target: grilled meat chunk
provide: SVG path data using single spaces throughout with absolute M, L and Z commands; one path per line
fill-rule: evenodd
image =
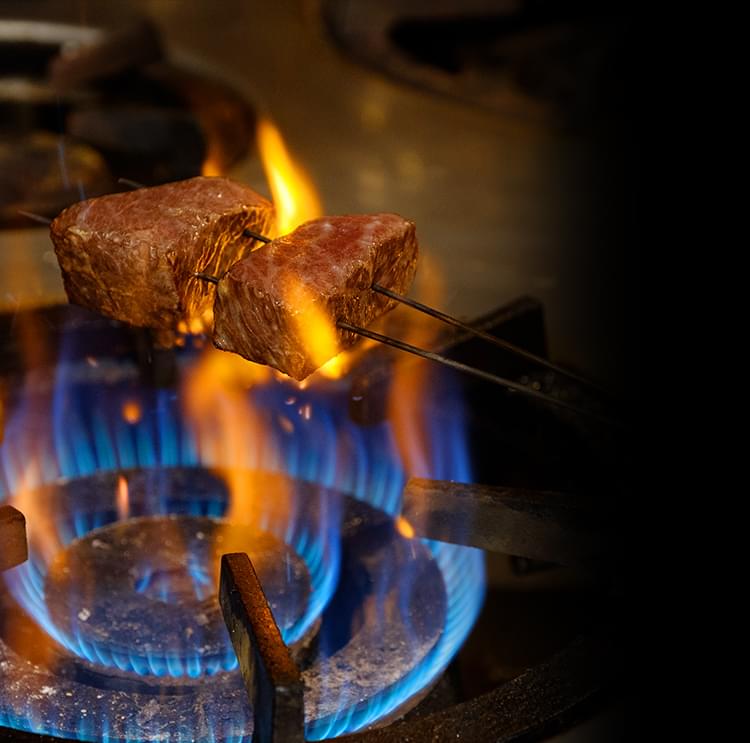
M 214 308 L 214 343 L 220 349 L 236 352 L 249 360 L 270 365 L 301 381 L 333 356 L 356 341 L 357 336 L 335 326 L 340 320 L 364 327 L 395 306 L 395 302 L 371 290 L 372 283 L 378 283 L 396 292 L 407 293 L 415 275 L 418 250 L 414 224 L 395 214 L 326 217 L 307 222 L 288 235 L 278 238 L 235 264 L 218 284 Z
M 242 235 L 245 228 L 265 233 L 273 224 L 274 212 L 272 204 L 248 187 L 224 178 L 196 177 L 188 180 L 90 199 L 66 208 L 51 224 L 51 234 L 69 300 L 104 315 L 137 326 L 163 330 L 161 338 L 168 337 L 179 321 L 198 317 L 212 306 L 215 287 L 193 277 L 194 271 L 220 275 L 258 244 Z

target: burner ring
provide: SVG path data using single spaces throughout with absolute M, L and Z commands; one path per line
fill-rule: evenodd
M 179 683 L 237 667 L 237 662 L 217 607 L 212 613 L 200 602 L 209 600 L 207 580 L 218 581 L 218 554 L 187 564 L 196 572 L 192 599 L 177 589 L 170 605 L 159 600 L 159 591 L 170 583 L 180 585 L 180 563 L 174 549 L 163 550 L 158 564 L 133 560 L 127 566 L 132 575 L 106 563 L 102 537 L 133 521 L 154 530 L 154 523 L 225 539 L 221 551 L 248 550 L 248 535 L 265 540 L 257 543 L 282 557 L 277 564 L 286 566 L 283 555 L 288 552 L 290 572 L 304 565 L 306 593 L 297 603 L 298 617 L 291 606 L 278 616 L 284 639 L 296 651 L 305 648 L 336 585 L 339 570 L 338 495 L 326 489 L 264 473 L 194 467 L 168 467 L 100 472 L 81 478 L 50 483 L 27 494 L 30 499 L 46 507 L 34 517 L 29 564 L 18 575 L 14 597 L 34 617 L 36 622 L 83 665 L 87 675 L 113 671 L 119 686 L 129 686 L 134 678 L 143 684 L 160 687 L 167 676 Z M 107 592 L 135 596 L 148 617 L 157 614 L 165 621 L 177 611 L 189 614 L 188 606 L 207 617 L 205 623 L 194 625 L 187 618 L 181 627 L 199 637 L 206 627 L 214 627 L 202 654 L 162 651 L 186 646 L 182 637 L 135 644 L 142 628 L 148 639 L 151 627 L 125 627 L 128 639 L 116 644 L 104 638 L 112 621 L 122 627 L 124 621 L 110 598 L 110 610 L 97 620 L 90 617 L 91 605 L 68 605 L 81 592 L 55 586 L 64 579 L 65 558 L 53 559 L 60 553 L 69 556 L 69 550 L 87 550 L 92 564 L 105 563 L 99 574 L 87 578 L 92 587 L 101 582 L 105 605 Z M 118 521 L 118 490 L 123 479 L 127 485 L 129 521 Z M 50 555 L 40 549 L 34 534 L 42 535 L 45 544 L 57 540 L 57 549 Z M 227 485 L 230 480 L 239 491 L 239 498 L 231 498 Z M 158 529 L 151 541 L 157 545 L 163 538 Z M 193 547 L 201 554 L 202 540 L 195 538 Z M 56 565 L 54 580 L 48 576 L 51 565 Z M 79 560 L 75 571 L 87 575 Z M 150 644 L 154 652 L 138 652 Z M 273 588 L 268 593 L 272 602 L 275 596 Z M 207 568 L 212 559 L 216 567 Z
M 234 669 L 237 665 L 216 598 L 219 563 L 222 552 L 248 551 L 260 575 L 276 620 L 284 635 L 289 636 L 303 616 L 311 593 L 309 573 L 303 560 L 288 546 L 268 533 L 206 517 L 172 516 L 143 517 L 110 524 L 72 542 L 50 565 L 45 584 L 45 594 L 51 619 L 64 635 L 68 647 L 81 653 L 89 663 L 135 672 L 141 676 L 197 677 Z
M 319 634 L 304 668 L 306 739 L 315 740 L 358 729 L 381 717 L 386 710 L 414 703 L 412 695 L 425 684 L 411 682 L 426 675 L 428 684 L 436 668 L 443 668 L 460 633 L 460 616 L 472 615 L 477 609 L 460 578 L 481 564 L 481 556 L 474 551 L 449 545 L 435 546 L 405 537 L 397 531 L 389 514 L 340 493 L 342 510 L 340 534 L 345 557 L 338 587 L 322 616 Z M 15 645 L 12 637 L 0 638 L 0 662 L 6 684 L 0 691 L 0 725 L 26 730 L 52 732 L 55 736 L 95 739 L 104 732 L 111 739 L 147 740 L 158 739 L 168 743 L 183 743 L 187 740 L 247 741 L 253 732 L 252 712 L 240 672 L 221 673 L 206 681 L 173 683 L 171 679 L 160 679 L 161 686 L 107 684 L 89 674 L 81 674 L 54 659 L 51 666 L 28 659 L 23 644 Z M 19 579 L 35 569 L 29 562 L 5 575 L 5 580 L 17 587 Z M 286 479 L 290 486 L 301 487 L 305 496 L 308 485 Z M 0 590 L 0 616 L 5 598 Z

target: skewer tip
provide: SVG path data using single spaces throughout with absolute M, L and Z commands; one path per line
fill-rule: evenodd
M 140 183 L 136 181 L 126 178 L 121 177 L 117 179 L 117 183 L 123 185 L 127 186 L 132 189 L 137 189 L 146 188 L 145 184 Z
M 243 236 L 246 237 L 252 238 L 264 243 L 270 243 L 272 238 L 269 238 L 248 228 L 243 230 Z
M 37 214 L 29 212 L 22 210 L 18 210 L 17 213 L 25 217 L 41 224 L 49 225 L 53 220 L 42 215 Z
M 207 274 L 198 272 L 194 272 L 192 275 L 196 278 L 217 285 L 221 279 L 218 277 Z
M 425 359 L 431 360 L 452 368 L 472 375 L 503 387 L 512 392 L 518 392 L 540 401 L 601 422 L 619 429 L 625 429 L 625 424 L 620 421 L 562 400 L 522 384 L 482 370 L 447 357 L 435 352 L 424 349 L 394 338 L 342 321 L 337 321 L 337 327 Z

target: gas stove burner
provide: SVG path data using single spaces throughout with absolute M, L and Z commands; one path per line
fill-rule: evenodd
M 0 637 L 0 659 L 5 684 L 0 692 L 0 724 L 82 740 L 249 741 L 252 733 L 252 714 L 238 670 L 218 669 L 211 679 L 192 672 L 183 652 L 203 632 L 207 655 L 228 645 L 228 637 L 219 618 L 212 572 L 217 554 L 243 546 L 254 557 L 275 615 L 287 635 L 310 600 L 309 572 L 316 572 L 275 537 L 206 516 L 161 515 L 112 522 L 70 542 L 51 563 L 41 601 L 46 602 L 51 621 L 62 626 L 66 635 L 76 635 L 79 646 L 97 650 L 85 661 L 59 648 L 42 664 L 24 641 L 19 624 L 31 621 L 17 616 L 7 637 Z M 477 609 L 475 598 L 462 584 L 463 573 L 477 568 L 478 552 L 418 541 L 403 535 L 384 511 L 342 495 L 343 503 L 341 527 L 342 569 L 335 591 L 322 613 L 315 641 L 304 655 L 306 738 L 319 739 L 355 730 L 418 700 L 444 665 L 467 620 Z M 6 574 L 14 594 L 34 569 L 29 563 Z M 170 478 L 170 468 L 131 472 L 131 481 Z M 65 482 L 57 494 L 91 492 L 91 482 Z M 175 480 L 185 482 L 185 470 L 176 469 Z M 0 605 L 12 610 L 6 593 Z M 163 667 L 152 658 L 167 656 Z M 195 479 L 201 483 L 201 470 L 195 469 Z M 142 677 L 143 670 L 158 671 Z M 90 478 L 101 484 L 101 475 Z
M 129 337 L 98 318 L 94 324 L 74 325 L 63 346 L 66 362 L 48 374 L 29 375 L 8 419 L 0 464 L 0 500 L 20 506 L 30 481 L 44 508 L 29 523 L 36 530 L 48 516 L 65 549 L 94 530 L 128 524 L 125 519 L 182 517 L 228 521 L 237 472 L 222 468 L 234 457 L 293 477 L 244 470 L 241 478 L 266 494 L 279 491 L 273 480 L 285 480 L 299 505 L 309 504 L 330 488 L 355 493 L 325 518 L 340 538 L 342 572 L 308 655 L 301 654 L 305 692 L 316 712 L 306 709 L 305 738 L 333 737 L 388 722 L 429 691 L 467 636 L 482 604 L 483 558 L 479 552 L 454 545 L 404 537 L 409 525 L 392 521 L 400 510 L 404 484 L 403 466 L 393 450 L 391 426 L 375 407 L 349 408 L 350 384 L 335 382 L 302 390 L 272 378 L 246 392 L 265 435 L 246 438 L 241 452 L 213 445 L 183 419 L 181 391 L 144 386 L 131 356 L 118 350 Z M 62 738 L 101 741 L 117 739 L 116 730 L 128 729 L 127 740 L 248 740 L 254 712 L 235 670 L 197 677 L 154 677 L 85 662 L 73 652 L 39 653 L 54 625 L 43 617 L 45 574 L 33 549 L 30 562 L 3 575 L 26 612 L 0 593 L 0 676 L 11 684 L 0 698 L 0 741 L 43 743 L 47 732 Z M 431 740 L 438 729 L 451 738 L 484 739 L 516 739 L 519 730 L 548 730 L 590 701 L 608 679 L 598 672 L 610 666 L 611 640 L 573 645 L 557 657 L 485 695 L 452 707 L 461 696 L 444 697 L 449 673 L 409 720 L 363 734 L 367 741 Z M 383 581 L 382 562 L 356 550 L 392 541 L 395 535 L 426 566 L 431 559 L 440 574 L 407 571 L 400 577 L 413 585 L 402 594 L 435 610 L 440 636 L 424 656 L 412 643 L 416 635 L 429 647 L 430 629 L 386 637 L 382 626 L 371 625 L 374 649 L 353 639 L 366 637 L 370 617 L 388 618 L 396 593 L 378 590 L 382 600 L 369 600 L 362 591 Z M 431 446 L 425 449 L 425 467 L 432 476 L 469 481 L 459 397 L 434 386 L 418 420 L 431 434 Z M 492 655 L 496 644 L 506 644 L 512 658 L 529 625 L 528 616 L 516 629 L 498 614 L 485 614 L 483 642 L 467 652 Z M 323 536 L 320 530 L 287 534 L 278 507 L 259 514 L 255 521 L 305 557 L 308 568 L 322 557 L 306 550 Z M 504 329 L 538 328 L 538 306 L 524 302 L 525 311 L 499 312 Z M 491 428 L 480 440 L 491 442 L 494 463 L 504 451 L 503 468 L 517 460 L 519 436 L 498 440 Z M 99 339 L 104 324 L 109 354 L 92 364 L 80 336 Z M 174 584 L 174 572 L 160 571 L 144 586 L 150 594 Z M 514 673 L 501 664 L 501 682 L 543 659 L 534 643 L 534 653 Z M 293 426 L 282 425 L 281 413 L 314 410 Z M 512 406 L 489 416 L 493 422 L 515 420 Z M 122 723 L 114 722 L 102 711 L 91 716 L 97 704 L 109 704 L 109 713 L 122 715 Z M 129 498 L 125 510 L 118 500 L 121 478 L 127 482 Z M 558 627 L 555 611 L 545 612 L 544 627 Z M 196 570 L 196 596 L 202 595 L 204 571 Z M 370 411 L 365 423 L 354 423 L 353 413 Z M 177 355 L 180 367 L 193 352 L 185 349 Z M 434 590 L 443 583 L 444 611 Z M 317 521 L 313 507 L 301 521 Z M 344 686 L 324 686 L 339 675 Z M 466 649 L 456 668 L 465 667 Z M 444 711 L 431 716 L 437 702 Z M 514 434 L 529 433 L 515 425 Z M 458 347 L 469 354 L 472 344 Z M 328 667 L 314 665 L 329 658 Z M 407 616 L 421 613 L 407 607 Z
M 266 590 L 276 620 L 286 640 L 299 635 L 310 593 L 309 575 L 304 562 L 295 552 L 269 534 L 203 517 L 169 516 L 134 518 L 94 530 L 59 553 L 51 565 L 44 588 L 51 619 L 64 635 L 67 647 L 80 650 L 91 663 L 145 675 L 195 678 L 237 668 L 236 657 L 226 640 L 226 631 L 216 598 L 219 561 L 223 552 L 244 551 L 250 555 Z
M 37 525 L 61 547 L 50 562 L 38 552 L 14 589 L 18 599 L 57 642 L 100 674 L 104 668 L 157 677 L 194 678 L 237 668 L 237 659 L 228 641 L 216 598 L 220 557 L 226 552 L 247 551 L 257 564 L 285 641 L 291 645 L 302 644 L 312 631 L 335 586 L 339 568 L 339 545 L 327 544 L 332 532 L 311 530 L 324 501 L 337 514 L 338 495 L 299 484 L 293 492 L 304 504 L 292 511 L 281 497 L 289 492 L 284 479 L 248 474 L 245 481 L 255 486 L 248 492 L 247 514 L 254 524 L 230 523 L 222 518 L 229 507 L 227 488 L 220 476 L 200 468 L 173 467 L 105 472 L 41 487 L 25 497 L 48 504 L 48 510 L 37 518 Z M 132 518 L 120 520 L 124 506 Z

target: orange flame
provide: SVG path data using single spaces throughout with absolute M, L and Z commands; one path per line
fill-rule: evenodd
M 63 547 L 54 519 L 53 509 L 45 496 L 45 490 L 38 487 L 40 471 L 44 463 L 43 459 L 47 454 L 44 449 L 33 451 L 23 464 L 23 469 L 17 479 L 14 491 L 11 495 L 11 502 L 26 516 L 27 532 L 30 549 L 39 553 L 45 561 L 50 562 Z M 22 313 L 17 316 L 16 325 L 26 374 L 25 385 L 33 386 L 32 372 L 52 362 L 52 348 L 47 342 L 48 332 L 37 313 Z M 33 260 L 33 253 L 29 244 L 29 249 L 18 251 L 19 265 L 12 267 L 8 274 L 13 288 L 21 289 L 26 279 L 33 284 L 38 281 L 39 271 Z M 30 407 L 27 413 L 29 421 L 40 419 L 48 413 L 41 398 L 32 394 Z M 22 236 L 18 238 L 22 245 L 30 238 Z M 15 308 L 20 309 L 21 304 Z
M 330 359 L 318 369 L 317 373 L 326 378 L 331 379 L 338 379 L 347 373 L 349 369 L 352 356 L 349 352 L 343 352 Z
M 288 277 L 284 283 L 285 289 L 285 301 L 290 306 L 296 308 L 296 312 L 292 317 L 296 333 L 316 367 L 324 365 L 337 354 L 338 346 L 336 329 L 332 319 L 316 300 L 314 293 L 301 281 L 293 277 Z
M 251 387 L 269 382 L 273 376 L 270 368 L 247 361 L 237 355 L 207 348 L 197 365 L 188 373 L 185 385 L 185 411 L 194 428 L 202 460 L 214 466 L 227 484 L 231 496 L 226 518 L 234 523 L 252 524 L 258 514 L 259 502 L 259 488 L 247 469 L 252 465 L 253 451 L 268 445 L 265 433 L 265 422 L 254 407 L 247 393 Z M 274 493 L 263 492 L 263 497 L 272 497 L 278 506 L 285 502 L 286 493 L 282 492 L 283 484 L 274 487 Z
M 236 355 L 211 349 L 206 349 L 198 363 L 188 374 L 185 385 L 185 413 L 195 429 L 203 461 L 216 464 L 227 483 L 230 494 L 230 504 L 225 517 L 231 522 L 251 523 L 262 507 L 261 500 L 272 502 L 277 513 L 288 507 L 288 494 L 282 480 L 274 480 L 272 485 L 264 480 L 261 487 L 248 473 L 249 452 L 255 447 L 268 446 L 264 422 L 247 394 L 249 387 L 273 381 L 275 373 L 267 367 L 249 362 Z M 301 165 L 294 161 L 279 131 L 269 119 L 261 119 L 257 128 L 257 144 L 277 214 L 276 234 L 286 234 L 304 222 L 323 214 L 320 198 L 310 178 Z M 317 306 L 300 282 L 290 282 L 291 301 L 305 308 L 304 317 L 300 316 L 299 334 L 311 344 L 311 354 L 323 364 L 335 353 L 336 338 L 334 325 Z M 219 174 L 217 164 L 209 156 L 203 166 L 203 175 Z
M 134 400 L 127 400 L 122 407 L 122 416 L 125 421 L 130 424 L 133 425 L 139 422 L 142 416 L 142 410 L 140 404 Z
M 22 469 L 17 475 L 9 501 L 24 514 L 30 554 L 35 555 L 44 563 L 49 564 L 63 548 L 56 520 L 56 507 L 49 497 L 49 490 L 39 486 L 44 457 L 50 454 L 41 446 L 34 448 L 20 465 Z M 38 307 L 41 300 L 56 292 L 45 285 L 43 262 L 36 249 L 32 230 L 22 230 L 15 235 L 13 249 L 9 251 L 5 278 L 7 288 L 0 300 L 3 311 L 16 311 L 30 307 Z M 39 312 L 17 314 L 15 325 L 26 374 L 24 385 L 33 389 L 33 371 L 54 362 L 53 347 L 47 342 L 49 335 Z M 43 665 L 52 662 L 54 655 L 53 640 L 43 631 L 28 623 L 9 621 L 1 629 L 12 646 L 23 648 L 23 656 Z M 48 415 L 47 408 L 39 395 L 29 395 L 30 402 L 26 415 L 30 425 Z M 1 425 L 16 411 L 4 407 Z M 26 389 L 22 394 L 25 398 L 30 390 Z M 5 546 L 0 543 L 0 552 Z
M 129 489 L 127 481 L 125 477 L 121 475 L 118 478 L 116 497 L 116 507 L 119 520 L 127 520 L 130 516 L 130 506 Z
M 29 485 L 36 464 L 29 462 L 12 495 L 11 503 L 23 513 L 26 519 L 26 529 L 30 555 L 35 554 L 47 565 L 64 549 L 55 522 L 55 509 L 51 506 L 44 490 Z M 2 626 L 3 633 L 12 646 L 22 649 L 24 656 L 36 663 L 45 664 L 57 657 L 54 642 L 46 632 L 31 623 L 9 621 Z M 61 568 L 64 569 L 65 563 L 61 561 Z M 0 550 L 5 547 L 0 543 Z
M 258 145 L 265 173 L 272 193 L 277 215 L 277 234 L 287 234 L 306 221 L 319 217 L 323 212 L 321 200 L 312 181 L 301 165 L 294 161 L 279 131 L 269 119 L 262 119 L 257 128 Z M 285 301 L 301 309 L 294 319 L 297 333 L 323 377 L 333 379 L 341 376 L 348 371 L 350 364 L 346 354 L 337 354 L 337 335 L 333 321 L 315 301 L 313 294 L 299 280 L 288 280 Z
M 430 449 L 429 433 L 421 428 L 424 391 L 428 389 L 434 368 L 427 362 L 417 361 L 409 354 L 399 354 L 396 359 L 394 376 L 388 400 L 388 416 L 392 424 L 397 445 L 409 476 L 430 477 L 427 455 Z M 402 336 L 406 342 L 422 348 L 430 348 L 442 328 L 441 324 L 422 315 L 415 315 L 410 318 L 410 323 Z M 442 277 L 435 266 L 423 257 L 421 261 L 421 286 L 423 290 L 420 301 L 433 306 L 440 306 L 443 289 Z
M 395 527 L 398 533 L 407 539 L 413 539 L 415 535 L 415 529 L 409 521 L 402 516 L 398 516 L 395 520 Z
M 224 170 L 219 163 L 218 160 L 214 154 L 209 154 L 202 165 L 201 171 L 201 175 L 210 177 L 215 176 L 220 176 L 224 175 Z
M 316 378 L 337 379 L 347 374 L 355 365 L 365 352 L 378 345 L 378 342 L 370 339 L 363 339 L 358 342 L 356 347 L 342 352 L 332 358 L 318 369 L 316 373 Z
M 29 482 L 33 476 L 32 472 L 35 467 L 35 463 L 30 463 L 20 478 L 12 497 L 11 503 L 24 514 L 26 519 L 27 535 L 30 548 L 40 553 L 46 562 L 50 562 L 62 548 L 62 544 L 54 522 L 54 518 L 45 502 L 44 491 L 30 485 Z
M 323 211 L 319 195 L 305 169 L 293 160 L 279 131 L 269 119 L 261 119 L 257 128 L 257 141 L 264 170 L 272 195 L 277 217 L 277 234 L 282 235 L 287 234 L 304 222 L 322 215 Z

